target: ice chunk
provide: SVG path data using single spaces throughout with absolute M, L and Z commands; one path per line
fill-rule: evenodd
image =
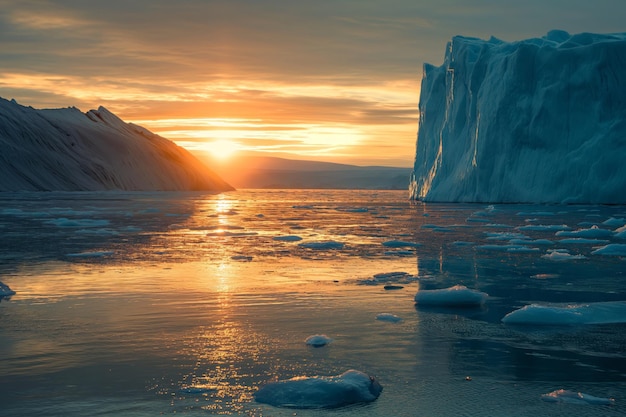
M 394 323 L 402 321 L 402 318 L 398 316 L 391 313 L 380 313 L 376 315 L 376 320 L 389 322 L 393 322 Z
M 542 255 L 542 258 L 548 259 L 552 261 L 564 261 L 577 260 L 586 259 L 585 255 L 572 255 L 565 249 L 555 249 L 553 250 L 548 250 L 548 254 Z
M 300 243 L 298 246 L 305 248 L 319 250 L 337 249 L 341 249 L 344 247 L 344 243 L 330 240 L 328 241 L 322 241 L 312 242 Z
M 114 254 L 114 252 L 112 251 L 86 251 L 88 252 L 71 253 L 66 255 L 67 257 L 78 258 L 95 258 L 109 256 Z
M 386 241 L 382 243 L 383 246 L 392 248 L 411 247 L 417 247 L 422 246 L 420 243 L 404 241 L 400 240 L 389 240 L 391 241 Z
M 586 405 L 584 404 L 605 405 L 613 405 L 615 401 L 613 398 L 606 398 L 596 397 L 588 394 L 561 389 L 549 393 L 540 395 L 542 400 L 548 402 L 553 402 Z
M 531 325 L 544 325 L 548 326 L 563 325 L 599 324 L 622 323 L 626 323 L 626 302 L 622 301 L 614 302 L 600 302 L 584 304 L 562 305 L 549 305 L 531 304 L 509 313 L 502 320 L 503 323 L 508 324 Z
M 587 229 L 580 229 L 573 231 L 560 231 L 556 232 L 556 236 L 563 237 L 588 238 L 605 238 L 613 236 L 613 231 L 605 229 L 601 229 L 596 226 L 592 226 L 591 228 Z
M 518 230 L 529 231 L 561 231 L 568 230 L 572 229 L 568 226 L 563 224 L 564 225 L 528 225 L 517 227 Z
M 419 106 L 419 123 L 410 193 L 414 199 L 443 202 L 529 202 L 626 203 L 626 172 L 623 168 L 626 151 L 626 123 L 624 119 L 623 102 L 626 73 L 623 69 L 626 56 L 626 34 L 588 34 L 571 35 L 562 32 L 558 39 L 550 34 L 545 37 L 512 42 L 483 40 L 455 35 L 447 45 L 443 66 L 424 65 Z
M 0 299 L 5 297 L 9 297 L 13 295 L 15 295 L 15 291 L 11 290 L 7 285 L 1 282 L 0 283 Z
M 279 407 L 299 408 L 303 409 L 334 408 L 357 403 L 374 401 L 378 398 L 383 389 L 379 382 L 375 378 L 357 370 L 350 370 L 338 376 L 295 377 L 291 379 L 268 383 L 260 388 L 254 395 L 255 401 Z
M 277 241 L 292 242 L 300 241 L 303 239 L 299 236 L 295 235 L 287 235 L 283 236 L 277 236 L 273 237 L 273 240 Z
M 306 344 L 310 346 L 317 347 L 321 347 L 326 345 L 332 342 L 333 339 L 324 334 L 320 334 L 316 335 L 314 335 L 307 337 L 305 341 Z
M 591 252 L 594 255 L 617 256 L 626 256 L 626 244 L 609 244 Z
M 624 218 L 616 218 L 612 217 L 601 223 L 603 224 L 603 225 L 611 227 L 620 227 L 625 225 L 626 223 L 626 219 Z
M 50 224 L 58 227 L 69 228 L 99 227 L 108 225 L 110 221 L 102 219 L 88 219 L 90 218 L 80 219 L 55 218 L 57 219 L 52 219 L 45 222 L 46 224 Z
M 462 285 L 456 285 L 448 288 L 432 290 L 421 290 L 417 292 L 414 299 L 416 304 L 430 306 L 455 307 L 469 307 L 480 306 L 484 304 L 489 294 L 472 289 L 469 289 Z

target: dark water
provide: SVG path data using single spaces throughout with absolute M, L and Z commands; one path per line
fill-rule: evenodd
M 507 313 L 531 303 L 588 303 L 626 300 L 625 258 L 591 253 L 607 243 L 626 243 L 611 235 L 596 243 L 562 243 L 554 229 L 523 228 L 530 225 L 567 225 L 571 229 L 617 229 L 602 222 L 626 217 L 625 206 L 559 206 L 410 204 L 405 192 L 341 191 L 241 191 L 224 194 L 136 193 L 0 194 L 0 280 L 18 293 L 0 304 L 0 416 L 152 416 L 160 414 L 286 416 L 346 415 L 391 416 L 613 416 L 626 414 L 626 323 L 567 326 L 506 326 L 500 321 Z M 384 389 L 376 402 L 328 410 L 280 409 L 254 402 L 252 394 L 265 382 L 298 376 L 337 375 L 352 368 L 377 376 Z M 417 290 L 444 288 L 460 283 L 491 295 L 483 308 L 454 310 L 417 308 L 412 300 Z M 613 406 L 546 403 L 540 395 L 562 388 L 616 400 Z M 323 349 L 305 346 L 306 336 L 325 333 L 334 341 Z M 552 249 L 566 249 L 573 258 L 557 261 L 544 257 Z M 403 318 L 399 324 L 375 320 L 378 313 L 391 313 Z M 390 240 L 421 244 L 416 247 L 383 246 Z M 311 249 L 300 244 L 330 242 L 332 248 Z M 384 290 L 384 284 L 400 285 L 402 289 Z M 298 235 L 300 241 L 274 239 Z

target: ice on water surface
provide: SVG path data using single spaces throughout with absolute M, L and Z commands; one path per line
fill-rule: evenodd
M 342 191 L 306 192 L 270 190 L 219 194 L 173 193 L 37 194 L 2 195 L 0 281 L 17 293 L 0 303 L 0 400 L 7 415 L 155 415 L 160 414 L 293 415 L 279 406 L 298 406 L 297 415 L 413 415 L 416 409 L 424 415 L 458 415 L 489 416 L 494 409 L 518 416 L 553 415 L 583 416 L 624 415 L 626 362 L 623 305 L 626 301 L 625 262 L 617 219 L 626 217 L 625 206 L 579 206 L 427 204 L 410 203 L 402 191 Z M 345 404 L 336 403 L 346 386 L 332 385 L 349 368 L 373 375 L 384 389 L 375 400 Z M 567 403 L 568 411 L 539 398 L 560 387 L 615 400 L 613 405 Z M 556 236 L 558 231 L 597 230 L 611 231 L 601 238 Z M 310 336 L 332 335 L 332 344 L 316 350 L 304 342 Z M 328 401 L 313 404 L 307 399 L 310 389 L 320 389 Z M 548 317 L 566 317 L 579 317 L 566 326 L 547 324 Z M 519 309 L 524 326 L 511 325 L 503 318 Z M 455 308 L 470 301 L 479 308 Z M 403 256 L 390 256 L 390 250 L 408 252 Z M 545 255 L 568 257 L 559 263 Z M 579 239 L 576 244 L 561 243 L 560 239 Z M 287 400 L 262 402 L 273 395 Z M 529 228 L 529 224 L 558 226 Z M 544 320 L 523 319 L 523 314 Z

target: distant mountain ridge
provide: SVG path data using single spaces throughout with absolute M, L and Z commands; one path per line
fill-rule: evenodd
M 406 168 L 379 166 L 359 166 L 327 162 L 304 160 L 296 160 L 263 156 L 238 156 L 225 161 L 219 161 L 206 156 L 206 161 L 218 174 L 227 179 L 234 186 L 238 188 L 303 189 L 386 189 L 403 190 L 408 189 L 411 168 Z
M 172 142 L 132 123 L 127 123 L 103 107 L 84 113 L 75 108 L 37 110 L 0 98 L 0 191 L 88 191 L 111 190 L 142 191 L 225 191 L 234 189 L 188 151 Z

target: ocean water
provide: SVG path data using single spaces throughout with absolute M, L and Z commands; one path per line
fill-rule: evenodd
M 626 257 L 593 253 L 602 246 L 626 243 L 613 233 L 626 216 L 625 206 L 574 206 L 426 204 L 408 202 L 406 191 L 292 191 L 245 190 L 223 194 L 177 193 L 13 193 L 0 195 L 0 280 L 17 294 L 0 302 L 0 416 L 153 416 L 157 415 L 334 416 L 626 416 L 626 308 Z M 376 402 L 319 410 L 280 408 L 255 402 L 253 395 L 264 383 L 300 376 L 335 376 L 353 368 L 375 376 L 384 388 Z M 572 305 L 611 306 L 582 324 L 508 325 L 500 320 L 509 313 L 532 303 L 557 307 Z M 484 306 L 475 308 L 424 308 L 414 304 L 414 296 L 420 290 L 446 288 L 458 284 L 490 294 Z M 610 405 L 542 401 L 541 395 L 563 389 L 616 400 Z M 333 341 L 322 349 L 305 345 L 306 337 L 326 333 Z M 403 319 L 397 323 L 375 319 L 379 313 L 391 313 Z

